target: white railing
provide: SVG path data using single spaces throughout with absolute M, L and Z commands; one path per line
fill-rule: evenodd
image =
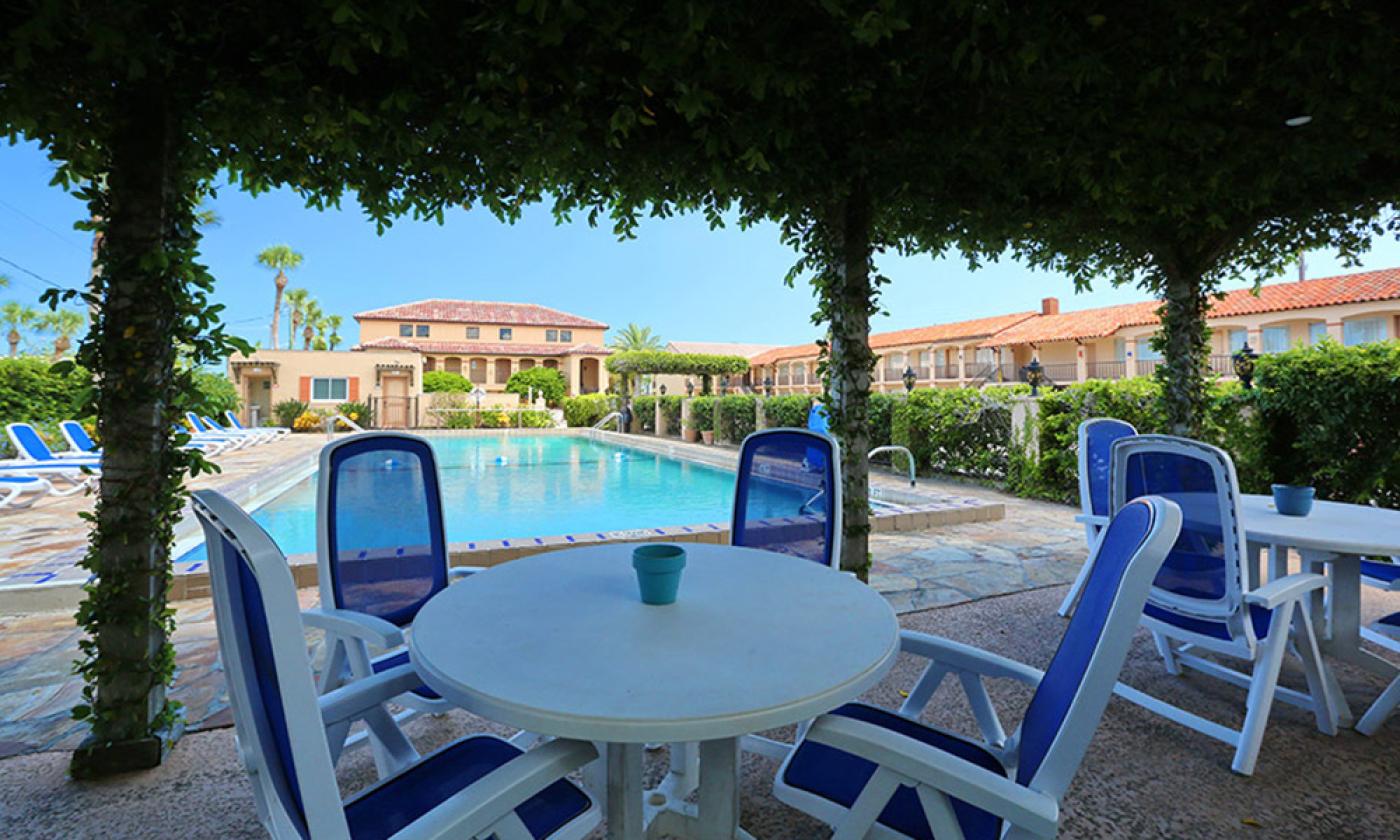
M 338 424 L 342 424 L 351 429 L 353 433 L 361 433 L 366 431 L 354 421 L 350 419 L 343 414 L 338 413 L 325 419 L 325 428 L 328 438 L 333 437 Z
M 910 487 L 916 486 L 916 473 L 914 460 L 910 451 L 905 446 L 891 445 L 886 445 L 873 448 L 868 453 L 868 458 L 873 458 L 875 455 L 886 452 L 903 452 L 907 458 Z
M 619 432 L 625 431 L 622 427 L 622 416 L 620 412 L 616 411 L 612 411 L 607 414 L 591 427 L 594 429 L 600 430 L 611 421 L 615 421 Z

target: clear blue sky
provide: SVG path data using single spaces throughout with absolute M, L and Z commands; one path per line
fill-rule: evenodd
M 782 279 L 795 254 L 780 243 L 776 226 L 711 231 L 701 218 L 691 216 L 644 223 L 637 239 L 619 243 L 607 227 L 591 228 L 583 221 L 557 227 L 546 207 L 534 207 L 513 227 L 482 211 L 450 213 L 444 224 L 401 220 L 381 237 L 351 200 L 341 212 L 307 210 L 296 196 L 286 190 L 254 198 L 225 186 L 212 204 L 223 222 L 206 232 L 201 253 L 218 282 L 215 300 L 226 305 L 231 331 L 266 345 L 273 291 L 272 275 L 254 262 L 256 253 L 268 245 L 287 242 L 306 256 L 303 267 L 292 274 L 292 285 L 307 288 L 327 312 L 345 315 L 344 336 L 352 343 L 359 337 L 350 316 L 359 311 L 433 296 L 542 303 L 620 327 L 631 321 L 650 326 L 666 340 L 710 340 L 790 344 L 813 339 L 811 289 L 784 287 Z M 1102 287 L 1077 296 L 1066 277 L 1030 270 L 1008 259 L 971 273 L 958 259 L 885 257 L 878 264 L 891 281 L 882 299 L 885 311 L 873 321 L 874 330 L 898 329 L 1036 308 L 1043 296 L 1058 296 L 1065 310 L 1143 299 L 1138 289 Z M 55 168 L 33 143 L 0 147 L 0 255 L 58 285 L 77 286 L 87 279 L 90 240 L 72 225 L 86 216 L 83 203 L 48 183 Z M 0 298 L 36 301 L 43 284 L 11 265 L 0 263 L 13 285 Z M 1378 240 L 1365 262 L 1367 269 L 1400 265 L 1400 242 Z M 1316 253 L 1308 256 L 1309 277 L 1319 277 L 1343 271 L 1334 254 Z

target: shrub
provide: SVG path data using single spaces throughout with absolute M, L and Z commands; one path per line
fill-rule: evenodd
M 785 395 L 765 399 L 765 425 L 770 428 L 783 427 L 806 428 L 809 410 L 814 399 L 813 395 Z
M 869 395 L 868 416 L 869 439 L 871 447 L 892 443 L 892 414 L 894 406 L 905 399 L 892 394 L 882 393 L 872 393 Z
M 287 428 L 294 428 L 294 424 L 300 416 L 308 411 L 309 407 L 307 403 L 292 399 L 279 402 L 273 406 L 273 413 L 279 426 Z
M 362 402 L 346 402 L 339 404 L 336 408 L 336 412 L 342 415 L 361 426 L 367 426 L 371 423 L 370 411 L 367 405 Z
M 87 391 L 91 386 L 91 375 L 84 369 L 75 365 L 60 373 L 52 372 L 49 361 L 36 357 L 0 358 L 0 423 L 23 422 L 55 424 L 62 420 L 77 419 Z
M 236 411 L 240 408 L 241 402 L 235 385 L 224 374 L 201 370 L 193 372 L 194 385 L 199 395 L 196 411 L 202 415 L 207 415 L 220 419 L 226 411 Z
M 468 410 L 444 412 L 442 416 L 443 428 L 457 430 L 477 428 L 476 412 Z
M 469 392 L 473 387 L 467 378 L 458 373 L 443 371 L 432 371 L 423 374 L 423 392 Z
M 1011 447 L 1010 397 L 1015 389 L 995 387 L 980 390 L 967 388 L 914 390 L 907 399 L 893 405 L 891 442 L 909 448 L 920 472 L 941 472 L 987 479 L 1004 479 L 1007 473 Z
M 506 392 L 515 393 L 526 399 L 532 388 L 537 396 L 543 396 L 548 406 L 557 406 L 567 395 L 567 387 L 562 374 L 556 369 L 544 367 L 535 367 L 514 373 L 509 379 L 505 387 Z
M 698 432 L 714 431 L 714 410 L 716 398 L 711 396 L 702 396 L 691 399 L 691 428 Z
M 655 433 L 655 409 L 657 397 L 651 396 L 641 396 L 633 399 L 631 404 L 633 413 L 639 422 L 640 427 L 645 433 Z
M 552 428 L 554 424 L 553 416 L 547 411 L 535 410 L 519 411 L 519 425 L 524 428 Z
M 316 431 L 322 428 L 325 418 L 320 412 L 309 410 L 302 413 L 294 419 L 291 427 L 297 432 L 307 432 Z
M 678 395 L 659 396 L 663 414 L 666 420 L 667 434 L 671 436 L 679 436 L 681 432 L 681 423 L 682 405 L 685 398 Z
M 566 424 L 571 427 L 586 427 L 594 425 L 612 410 L 614 398 L 606 394 L 589 394 L 567 398 L 563 402 Z
M 725 440 L 735 443 L 739 443 L 756 429 L 756 398 L 748 395 L 730 395 L 718 399 L 718 436 Z
M 488 410 L 472 413 L 476 414 L 477 428 L 500 429 L 515 427 L 515 422 L 512 413 L 501 410 Z

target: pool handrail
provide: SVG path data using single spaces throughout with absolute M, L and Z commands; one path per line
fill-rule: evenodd
M 903 452 L 907 458 L 909 477 L 909 482 L 911 487 L 916 487 L 916 473 L 914 460 L 911 452 L 907 447 L 896 445 L 885 445 L 872 448 L 868 453 L 868 458 L 873 458 L 875 455 L 886 452 Z
M 619 432 L 625 431 L 622 428 L 622 414 L 618 411 L 613 411 L 608 413 L 590 428 L 597 430 L 601 430 L 609 421 L 616 420 Z

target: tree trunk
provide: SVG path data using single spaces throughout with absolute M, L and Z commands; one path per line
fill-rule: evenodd
M 854 573 L 863 581 L 868 580 L 869 550 L 868 400 L 874 356 L 869 346 L 869 316 L 875 307 L 876 291 L 871 269 L 871 241 L 872 207 L 867 191 L 858 183 L 847 198 L 834 208 L 826 222 L 829 240 L 828 262 L 818 283 L 821 300 L 820 311 L 831 325 L 825 386 L 828 416 L 841 445 L 843 489 L 843 544 L 840 568 Z
M 1197 438 L 1201 431 L 1207 399 L 1205 371 L 1208 360 L 1209 334 L 1206 318 L 1210 300 L 1202 288 L 1200 273 L 1177 265 L 1172 265 L 1165 269 L 1164 302 L 1161 310 L 1163 363 L 1158 374 L 1163 390 L 1163 398 L 1168 428 L 1172 434 Z
M 12 329 L 8 334 L 7 338 L 9 345 L 9 353 L 10 357 L 17 357 L 18 347 L 21 340 L 21 334 L 16 330 Z
M 78 667 L 86 680 L 85 701 L 90 709 L 91 735 L 73 757 L 72 772 L 77 777 L 89 777 L 153 766 L 162 759 L 166 732 L 177 720 L 167 704 L 166 685 L 173 668 L 173 650 L 168 646 L 166 609 L 173 522 L 179 507 L 180 470 L 170 436 L 175 375 L 173 335 L 179 322 L 178 303 L 196 233 L 178 158 L 185 135 L 158 79 L 126 91 L 125 119 L 112 130 L 99 277 L 93 285 L 102 298 L 88 356 L 100 385 L 96 398 L 97 428 L 104 447 L 102 475 L 86 567 L 97 576 L 77 614 L 92 636 L 83 643 L 89 659 Z
M 309 351 L 315 334 L 314 329 L 309 326 L 303 329 L 304 349 Z
M 274 350 L 278 349 L 278 333 L 281 307 L 284 291 L 289 282 L 284 271 L 279 269 L 275 279 L 275 301 L 271 324 L 271 345 L 270 349 Z

